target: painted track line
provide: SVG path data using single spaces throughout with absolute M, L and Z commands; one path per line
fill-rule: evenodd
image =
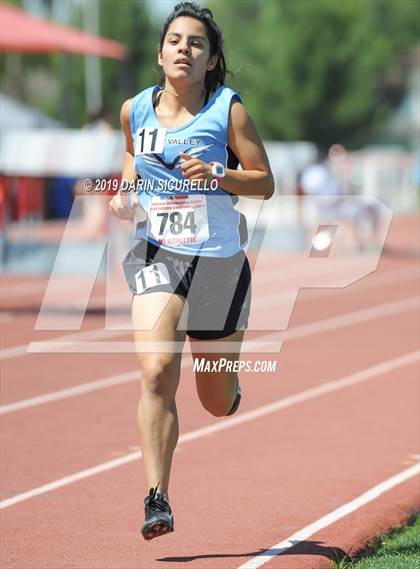
M 50 278 L 43 278 L 30 282 L 18 282 L 11 285 L 4 286 L 0 291 L 0 300 L 9 300 L 15 297 L 33 296 L 38 293 L 46 292 L 51 280 Z M 70 279 L 63 277 L 57 277 L 52 279 L 55 281 L 55 286 L 59 287 L 59 293 L 69 291 L 73 292 L 79 287 L 90 286 L 92 279 Z M 300 274 L 305 275 L 312 269 L 305 263 L 302 264 L 302 258 L 288 266 L 288 269 L 293 271 L 294 275 Z M 268 274 L 272 270 L 267 267 L 260 267 L 259 272 Z M 128 292 L 127 287 L 122 280 L 121 293 Z
M 412 364 L 420 359 L 420 350 L 418 350 L 371 367 L 334 381 L 324 383 L 318 386 L 279 400 L 231 418 L 222 420 L 215 423 L 184 434 L 179 437 L 179 444 L 198 439 L 210 434 L 228 429 L 237 425 L 248 422 L 263 416 L 311 399 L 357 384 L 399 368 L 403 366 Z M 9 498 L 0 502 L 0 509 L 3 509 L 76 482 L 140 459 L 142 455 L 139 450 L 124 456 L 75 473 L 47 484 Z
M 73 332 L 56 338 L 56 341 L 69 342 L 75 342 L 93 339 L 93 338 L 97 339 L 103 337 L 117 337 L 125 333 L 130 333 L 130 328 L 126 331 L 116 330 L 108 330 L 103 328 L 94 329 L 83 332 Z M 0 360 L 4 360 L 27 355 L 30 344 L 24 344 L 12 347 L 1 350 L 0 356 Z
M 361 322 L 365 322 L 373 318 L 381 317 L 411 309 L 418 305 L 418 297 L 412 297 L 405 300 L 386 304 L 336 317 L 298 326 L 282 333 L 284 340 L 298 339 L 306 336 L 331 330 Z M 78 385 L 68 388 L 0 406 L 0 415 L 9 413 L 54 401 L 76 396 L 112 386 L 136 380 L 139 376 L 139 372 L 134 371 L 124 374 L 120 374 L 103 379 Z M 278 339 L 278 332 L 261 337 L 255 349 L 261 349 L 266 342 L 269 347 Z M 183 360 L 182 367 L 192 365 L 192 360 L 188 361 Z M 126 344 L 134 350 L 134 345 L 131 341 Z M 243 344 L 252 345 L 256 342 L 250 341 Z M 108 342 L 102 342 L 107 346 Z M 47 342 L 49 346 L 51 341 Z
M 418 297 L 412 297 L 406 300 L 386 304 L 336 317 L 292 328 L 282 333 L 282 340 L 289 340 L 299 339 L 306 336 L 331 330 L 376 318 L 412 309 L 418 305 Z M 2 415 L 59 400 L 80 395 L 112 386 L 119 385 L 139 379 L 139 371 L 133 371 L 77 385 L 69 388 L 52 392 L 0 406 L 0 415 Z M 261 349 L 266 342 L 269 347 L 278 339 L 278 332 L 261 337 L 255 349 Z M 192 360 L 182 360 L 182 367 L 192 366 Z M 128 345 L 134 348 L 133 342 L 127 342 Z M 248 344 L 253 345 L 252 339 Z M 107 346 L 108 342 L 102 342 Z
M 289 340 L 303 336 L 329 331 L 340 327 L 349 326 L 363 322 L 386 316 L 390 316 L 404 311 L 408 311 L 419 307 L 420 296 L 412 296 L 406 299 L 394 302 L 386 303 L 375 306 L 371 308 L 363 309 L 316 322 L 301 325 L 287 330 L 281 334 L 280 339 L 284 341 Z
M 352 325 L 387 316 L 419 308 L 420 296 L 412 296 L 406 299 L 382 304 L 369 308 L 351 312 L 338 316 L 313 322 L 285 330 L 279 330 L 272 333 L 272 340 L 267 349 L 263 349 L 268 343 L 267 339 L 244 340 L 241 344 L 241 353 L 247 353 L 251 352 L 258 353 L 263 352 L 279 353 L 281 342 Z M 76 340 L 68 342 L 51 340 L 31 342 L 28 347 L 29 353 L 136 353 L 135 342 L 131 340 L 123 342 L 87 341 L 81 343 Z M 156 342 L 149 341 L 141 344 L 144 351 L 153 352 L 162 351 L 161 344 L 157 346 Z M 262 331 L 262 329 L 255 330 L 250 327 L 248 331 Z
M 41 282 L 27 283 L 16 283 L 9 285 L 8 283 L 6 294 L 3 289 L 0 293 L 0 300 L 2 301 L 17 297 L 22 298 L 22 296 L 32 295 L 41 292 L 45 292 L 48 285 L 48 279 Z M 409 278 L 419 278 L 419 268 L 406 267 L 398 269 L 390 269 L 375 275 L 375 282 L 368 281 L 363 284 L 363 288 L 370 288 L 375 286 L 379 283 L 388 284 L 395 282 L 400 282 L 401 278 L 407 277 Z M 60 284 L 63 290 L 72 292 L 73 294 L 78 283 L 68 280 Z M 298 271 L 304 276 L 307 272 L 306 270 L 299 271 L 299 267 L 302 268 L 302 262 L 292 265 L 294 275 L 299 274 Z M 123 286 L 121 293 L 127 292 L 127 287 Z M 374 274 L 370 273 L 361 279 L 363 279 Z M 272 271 L 269 269 L 262 270 L 268 273 Z M 83 287 L 83 281 L 79 283 Z M 288 264 L 288 269 L 292 268 Z M 360 284 L 360 279 L 356 282 Z M 6 289 L 6 284 L 3 288 Z
M 358 289 L 351 289 L 351 284 L 341 290 L 348 292 L 358 292 L 365 289 L 374 288 L 378 286 L 413 280 L 416 280 L 419 276 L 419 270 L 411 268 L 392 271 L 386 271 L 385 274 L 380 274 L 375 277 L 375 282 L 367 281 L 361 286 L 362 279 L 353 284 L 359 284 Z M 60 336 L 55 338 L 52 342 L 76 342 L 79 340 L 96 339 L 106 336 L 110 337 L 123 335 L 124 332 L 117 330 L 106 330 L 101 328 L 83 332 L 75 332 Z M 267 306 L 271 307 L 275 304 L 284 304 L 290 302 L 290 295 L 297 289 L 287 289 L 287 290 L 267 295 L 253 303 L 254 308 L 263 307 Z M 27 355 L 30 344 L 23 344 L 1 350 L 0 359 L 9 359 Z M 131 332 L 131 323 L 122 323 L 121 328 L 127 328 L 126 332 Z M 331 295 L 330 288 L 325 294 L 320 292 L 317 298 L 327 297 Z M 313 287 L 305 287 L 297 290 L 314 290 Z M 301 299 L 300 302 L 314 300 L 309 298 L 307 299 Z M 335 293 L 338 287 L 333 287 Z
M 81 384 L 68 388 L 51 392 L 41 395 L 0 406 L 0 415 L 3 415 L 21 410 L 34 407 L 51 402 L 69 398 L 93 392 L 102 389 L 131 382 L 140 379 L 140 371 L 132 371 L 125 373 L 112 376 L 107 378 Z
M 68 388 L 47 393 L 27 399 L 21 400 L 0 406 L 0 415 L 3 415 L 29 408 L 34 407 L 51 402 L 74 397 L 106 388 L 124 384 L 139 380 L 141 376 L 140 369 L 112 376 L 94 381 L 76 385 Z M 192 360 L 183 359 L 181 362 L 181 368 L 192 367 Z
M 420 279 L 420 269 L 413 267 L 389 271 L 378 274 L 375 278 L 364 282 L 363 279 L 371 275 L 371 273 L 349 285 L 343 287 L 339 285 L 332 287 L 294 287 L 286 289 L 281 289 L 275 293 L 265 295 L 258 300 L 258 308 L 272 305 L 274 300 L 279 304 L 289 304 L 291 296 L 303 290 L 317 290 L 316 299 L 330 296 L 334 290 L 345 290 L 348 292 L 357 292 L 349 289 L 352 285 L 360 285 L 356 291 L 390 285 L 396 283 L 407 282 Z M 128 304 L 121 300 L 122 296 L 127 294 L 127 287 L 123 287 L 117 294 L 107 295 L 106 299 L 114 308 L 119 305 L 124 308 Z M 85 302 L 74 300 L 70 302 L 66 299 L 65 309 L 78 310 L 85 310 Z M 104 308 L 102 297 L 89 302 L 91 307 Z M 75 286 L 70 284 L 67 290 L 74 292 Z M 300 299 L 304 302 L 311 299 Z M 302 275 L 306 274 L 303 270 Z M 362 286 L 359 282 L 363 282 Z
M 398 485 L 406 481 L 420 473 L 420 464 L 416 464 L 391 477 L 379 484 L 347 503 L 290 536 L 290 537 L 274 545 L 270 548 L 249 561 L 239 566 L 238 569 L 257 569 L 274 558 L 279 555 L 312 536 L 321 530 L 335 523 L 339 520 L 367 504 Z

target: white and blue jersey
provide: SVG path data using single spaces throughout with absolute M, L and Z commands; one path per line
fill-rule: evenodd
M 136 239 L 146 239 L 172 252 L 213 257 L 229 257 L 236 254 L 244 245 L 240 232 L 241 216 L 234 206 L 237 199 L 215 182 L 205 188 L 198 188 L 198 180 L 187 180 L 182 174 L 180 152 L 184 152 L 207 163 L 220 162 L 227 168 L 228 154 L 228 134 L 229 112 L 232 99 L 241 100 L 238 94 L 227 86 L 220 86 L 199 113 L 180 128 L 164 128 L 157 118 L 153 104 L 154 96 L 161 88 L 156 85 L 141 92 L 133 98 L 130 116 L 130 122 L 135 154 L 135 170 L 139 178 L 137 193 L 148 216 L 147 223 L 137 228 Z

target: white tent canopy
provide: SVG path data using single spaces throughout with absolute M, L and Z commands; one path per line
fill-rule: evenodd
M 57 128 L 63 126 L 60 122 L 52 119 L 45 114 L 12 98 L 0 93 L 0 129 L 2 130 L 10 128 Z

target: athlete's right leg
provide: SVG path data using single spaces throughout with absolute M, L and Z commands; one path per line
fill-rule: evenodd
M 180 347 L 185 340 L 185 331 L 176 331 L 184 307 L 185 299 L 181 296 L 166 292 L 156 292 L 134 296 L 132 308 L 133 326 L 141 374 L 141 394 L 138 406 L 138 426 L 148 488 L 155 487 L 159 481 L 158 491 L 162 494 L 167 494 L 173 453 L 177 443 L 179 433 L 177 412 L 175 398 L 180 376 L 181 349 L 174 349 L 170 352 L 159 352 L 159 342 L 178 342 Z M 152 347 L 153 351 L 147 351 L 147 346 Z

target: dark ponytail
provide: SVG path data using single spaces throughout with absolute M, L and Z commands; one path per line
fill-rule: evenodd
M 205 25 L 210 46 L 210 56 L 218 55 L 218 60 L 214 69 L 207 72 L 205 78 L 205 87 L 208 92 L 213 92 L 221 85 L 225 85 L 225 79 L 227 74 L 232 75 L 230 71 L 227 71 L 225 59 L 223 51 L 223 39 L 221 30 L 214 20 L 211 10 L 207 8 L 202 8 L 195 2 L 182 2 L 176 5 L 164 24 L 160 33 L 159 44 L 160 51 L 162 49 L 164 40 L 170 25 L 177 17 L 190 17 L 198 20 Z M 163 86 L 163 77 L 160 82 Z

